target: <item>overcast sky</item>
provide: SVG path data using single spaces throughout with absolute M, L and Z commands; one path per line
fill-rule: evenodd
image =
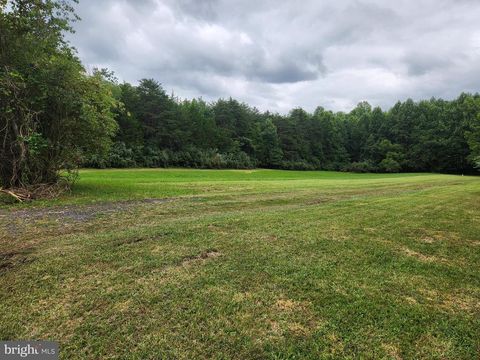
M 75 25 L 77 33 L 69 37 L 87 68 L 107 67 L 115 72 L 119 79 L 135 83 L 142 78 L 154 78 L 162 83 L 165 89 L 181 97 L 202 97 L 207 100 L 230 96 L 262 109 L 285 113 L 298 105 L 312 112 L 318 104 L 328 109 L 348 111 L 363 99 L 387 109 L 398 100 L 436 97 L 453 98 L 463 91 L 480 92 L 480 0 L 474 0 L 322 0 L 100 0 L 81 0 L 76 10 L 83 20 Z

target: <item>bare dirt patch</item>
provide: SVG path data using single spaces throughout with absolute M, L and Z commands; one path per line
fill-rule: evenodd
M 439 242 L 456 241 L 460 240 L 458 233 L 447 231 L 438 230 L 434 230 L 419 228 L 420 229 L 415 229 L 411 231 L 411 236 L 417 238 L 422 242 L 427 244 L 431 244 Z
M 214 249 L 210 250 L 208 250 L 201 253 L 197 255 L 186 256 L 181 260 L 180 265 L 185 266 L 191 265 L 196 263 L 200 263 L 212 258 L 216 258 L 222 256 L 222 253 L 221 253 Z
M 401 352 L 399 348 L 399 347 L 394 344 L 387 343 L 383 343 L 385 344 L 382 344 L 382 347 L 387 354 L 392 358 L 390 359 L 398 360 L 402 360 Z
M 154 270 L 146 276 L 137 279 L 136 282 L 144 286 L 148 289 L 152 290 L 156 289 L 159 285 L 170 281 L 179 282 L 184 282 L 196 276 L 198 267 L 213 259 L 223 256 L 222 253 L 214 249 L 210 249 L 202 252 L 197 255 L 191 255 L 182 257 L 179 261 Z
M 318 199 L 313 199 L 306 202 L 306 205 L 318 205 L 322 204 L 327 203 L 332 200 L 325 198 L 316 198 Z
M 23 236 L 28 229 L 35 229 L 37 225 L 58 224 L 63 226 L 87 223 L 99 217 L 111 215 L 116 213 L 132 211 L 137 208 L 143 205 L 152 205 L 170 202 L 176 200 L 173 198 L 155 199 L 133 200 L 112 202 L 99 203 L 90 205 L 73 205 L 46 207 L 37 207 L 18 209 L 13 208 L 7 209 L 0 209 L 0 239 L 3 233 L 10 238 L 17 238 Z M 61 231 L 57 229 L 57 233 Z
M 0 275 L 17 267 L 26 264 L 33 262 L 35 259 L 29 256 L 30 251 L 26 250 L 21 251 L 9 252 L 4 253 L 0 253 Z
M 217 233 L 221 235 L 227 235 L 228 233 L 224 227 L 216 225 L 217 224 L 210 224 L 209 226 L 208 224 L 208 229 L 212 232 Z
M 417 305 L 418 303 L 418 301 L 414 298 L 410 296 L 406 296 L 405 298 L 404 296 L 405 301 L 412 305 Z
M 402 252 L 408 256 L 411 257 L 418 259 L 420 261 L 430 263 L 448 263 L 448 260 L 435 256 L 427 255 L 420 253 L 405 247 L 405 248 L 402 249 Z
M 430 305 L 443 310 L 451 312 L 456 312 L 460 311 L 462 312 L 477 313 L 480 309 L 480 302 L 477 297 L 467 294 L 459 292 L 457 293 L 446 293 L 440 292 L 434 289 L 423 289 L 421 292 L 422 296 L 427 300 Z
M 277 300 L 274 306 L 276 310 L 289 312 L 296 311 L 302 311 L 306 308 L 305 304 L 289 299 L 281 299 Z
M 428 244 L 431 244 L 435 242 L 435 239 L 433 237 L 427 236 L 425 236 L 421 238 L 421 241 Z
M 298 301 L 291 299 L 282 297 L 282 298 L 277 299 L 269 311 L 267 317 L 266 328 L 267 332 L 264 336 L 272 338 L 279 338 L 289 334 L 301 337 L 308 337 L 320 326 L 322 322 L 315 317 L 311 307 L 311 303 L 307 301 Z
M 414 345 L 417 351 L 416 352 L 418 358 L 435 358 L 442 359 L 453 358 L 452 349 L 453 345 L 451 340 L 430 334 L 425 334 L 420 336 Z
M 279 239 L 277 235 L 271 234 L 266 234 L 262 235 L 261 239 L 268 243 L 272 242 L 274 243 L 278 241 Z
M 137 206 L 144 204 L 158 204 L 172 201 L 175 199 L 146 199 L 142 200 L 134 200 L 111 202 L 102 203 L 90 205 L 73 205 L 42 208 L 31 208 L 19 210 L 0 210 L 0 219 L 18 219 L 28 221 L 32 221 L 46 218 L 56 220 L 71 220 L 79 222 L 87 221 L 95 217 L 100 214 L 105 214 L 114 213 Z

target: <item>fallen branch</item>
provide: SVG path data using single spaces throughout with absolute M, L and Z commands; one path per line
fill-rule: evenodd
M 11 196 L 16 200 L 20 202 L 24 202 L 25 201 L 30 200 L 30 197 L 22 194 L 17 194 L 13 191 L 6 189 L 0 188 L 0 192 Z
M 11 188 L 7 189 L 3 188 L 0 188 L 0 192 L 8 195 L 12 197 L 17 201 L 22 203 L 28 201 L 39 199 L 50 199 L 58 197 L 62 193 L 69 189 L 68 183 L 58 183 L 56 184 L 39 184 L 34 186 L 17 188 Z

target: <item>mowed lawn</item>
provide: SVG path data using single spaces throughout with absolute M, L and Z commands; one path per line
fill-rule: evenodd
M 84 170 L 72 192 L 55 201 L 42 201 L 30 205 L 0 206 L 0 339 L 46 339 L 60 342 L 62 359 L 340 359 L 346 358 L 387 359 L 478 359 L 480 354 L 480 177 L 425 174 L 351 174 L 330 172 L 173 170 Z

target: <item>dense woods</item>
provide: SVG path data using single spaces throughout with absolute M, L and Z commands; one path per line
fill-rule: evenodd
M 201 99 L 179 100 L 172 96 L 168 96 L 159 83 L 150 79 L 140 80 L 138 87 L 127 83 L 118 84 L 108 75 L 116 100 L 123 105 L 117 109 L 115 114 L 119 127 L 113 147 L 107 156 L 94 155 L 88 158 L 86 165 L 96 167 L 156 167 L 179 166 L 202 168 L 242 168 L 259 167 L 289 169 L 315 169 L 366 172 L 427 171 L 461 173 L 472 172 L 479 159 L 480 95 L 462 94 L 453 101 L 434 99 L 417 102 L 409 100 L 395 104 L 388 112 L 363 102 L 349 113 L 329 111 L 319 106 L 312 114 L 300 108 L 292 110 L 287 116 L 263 112 L 230 98 L 207 103 Z
M 333 112 L 319 107 L 311 114 L 298 107 L 286 115 L 260 111 L 230 98 L 208 103 L 201 99 L 183 100 L 168 95 L 159 82 L 149 79 L 140 80 L 138 85 L 118 82 L 109 70 L 96 70 L 92 75 L 87 73 L 69 43 L 64 40 L 64 33 L 71 30 L 70 23 L 77 20 L 68 0 L 0 0 L 0 182 L 5 189 L 58 182 L 60 171 L 76 169 L 80 166 L 99 167 L 160 167 L 175 166 L 201 168 L 250 168 L 313 169 L 376 172 L 425 171 L 458 173 L 473 172 L 480 164 L 480 95 L 463 94 L 451 101 L 436 99 L 417 102 L 410 100 L 399 102 L 386 112 L 363 101 L 349 113 Z

